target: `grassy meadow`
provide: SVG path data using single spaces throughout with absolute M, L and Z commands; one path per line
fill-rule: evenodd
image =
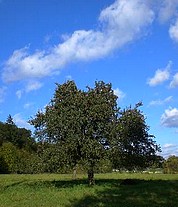
M 112 173 L 108 174 L 95 174 L 96 185 L 92 187 L 89 187 L 87 182 L 86 175 L 78 175 L 76 180 L 72 180 L 72 175 L 45 174 L 33 175 L 0 175 L 0 207 L 178 207 L 178 174 L 171 175 L 165 174 L 129 174 Z

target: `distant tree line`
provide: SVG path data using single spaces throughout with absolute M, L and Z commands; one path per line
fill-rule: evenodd
M 74 81 L 68 81 L 63 84 L 57 84 L 54 96 L 44 110 L 38 111 L 36 115 L 28 122 L 36 128 L 32 137 L 31 131 L 26 129 L 17 127 L 10 115 L 5 123 L 0 122 L 0 173 L 63 173 L 74 172 L 74 178 L 77 171 L 84 171 L 88 173 L 89 184 L 94 184 L 94 172 L 108 172 L 113 169 L 141 170 L 147 167 L 154 166 L 159 166 L 163 159 L 156 153 L 160 151 L 160 146 L 156 144 L 154 135 L 149 134 L 149 128 L 146 123 L 146 119 L 142 111 L 139 109 L 142 105 L 141 101 L 133 107 L 128 107 L 122 110 L 117 104 L 117 96 L 115 95 L 111 84 L 107 84 L 102 81 L 96 82 L 93 88 L 89 87 L 84 90 L 78 89 Z M 165 168 L 169 166 L 165 164 Z
M 37 144 L 34 139 L 31 135 L 31 131 L 24 128 L 18 128 L 13 121 L 11 115 L 9 115 L 6 122 L 5 123 L 1 122 L 0 123 L 0 173 L 33 173 L 33 169 L 31 168 L 33 161 L 33 157 L 37 157 L 35 155 L 37 148 Z
M 177 173 L 178 173 L 178 156 L 172 155 L 174 156 L 170 156 L 163 164 L 164 173 L 172 174 Z

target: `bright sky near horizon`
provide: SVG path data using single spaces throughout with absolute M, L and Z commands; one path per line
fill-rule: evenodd
M 0 0 L 0 121 L 5 121 L 10 113 L 19 127 L 30 127 L 27 123 L 31 116 L 34 116 L 39 109 L 43 109 L 46 104 L 48 104 L 54 93 L 56 82 L 61 84 L 70 79 L 74 80 L 80 89 L 85 89 L 86 85 L 93 86 L 96 80 L 101 80 L 112 83 L 114 91 L 118 96 L 118 105 L 124 108 L 130 105 L 134 106 L 137 102 L 142 101 L 144 105 L 142 109 L 147 118 L 147 122 L 150 127 L 150 132 L 156 136 L 156 142 L 162 146 L 162 155 L 166 157 L 173 154 L 178 155 L 178 0 L 66 0 Z

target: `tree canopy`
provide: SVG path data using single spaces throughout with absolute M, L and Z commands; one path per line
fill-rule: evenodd
M 44 111 L 39 111 L 34 118 L 29 121 L 35 128 L 36 139 L 37 137 L 41 143 L 48 143 L 50 146 L 55 145 L 61 152 L 61 156 L 66 163 L 74 167 L 80 162 L 84 163 L 88 171 L 89 184 L 94 184 L 93 173 L 94 175 L 94 169 L 101 160 L 109 157 L 115 166 L 119 167 L 123 166 L 126 168 L 131 169 L 135 167 L 144 167 L 152 160 L 159 148 L 154 140 L 154 136 L 149 134 L 149 128 L 146 123 L 143 113 L 138 108 L 142 105 L 139 103 L 133 108 L 128 108 L 121 111 L 117 104 L 117 97 L 114 93 L 111 83 L 107 84 L 102 81 L 95 82 L 95 86 L 92 88 L 87 86 L 86 90 L 82 90 L 78 89 L 74 81 L 68 81 L 63 84 L 56 84 L 56 89 L 53 97 L 50 102 L 46 107 Z
M 1 122 L 0 123 L 0 173 L 31 173 L 34 169 L 32 166 L 32 162 L 34 162 L 33 156 L 35 151 L 36 151 L 36 143 L 34 139 L 31 135 L 31 131 L 24 128 L 20 128 L 16 126 L 11 115 L 9 115 L 6 122 L 5 123 Z
M 163 165 L 164 167 L 164 172 L 167 173 L 173 173 L 171 174 L 176 173 L 178 173 L 178 157 L 174 155 L 172 156 L 171 156 L 165 161 Z
M 146 119 L 143 113 L 139 108 L 142 104 L 141 102 L 137 103 L 133 109 L 131 106 L 121 111 L 120 110 L 120 115 L 117 121 L 117 139 L 114 140 L 117 142 L 117 148 L 114 148 L 115 157 L 114 155 L 113 158 L 118 160 L 115 162 L 115 168 L 121 167 L 122 168 L 123 167 L 130 170 L 135 169 L 142 169 L 149 166 L 154 162 L 156 161 L 157 157 L 156 152 L 161 150 L 159 146 L 158 146 L 154 140 L 155 136 L 150 134 L 149 133 L 149 127 L 146 123 Z M 118 155 L 119 159 L 116 158 Z

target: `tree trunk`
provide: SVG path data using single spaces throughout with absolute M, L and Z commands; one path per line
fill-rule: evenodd
M 92 166 L 88 171 L 88 181 L 90 186 L 95 184 L 94 177 L 94 171 Z
M 77 165 L 75 165 L 75 167 L 73 169 L 73 176 L 72 177 L 74 181 L 76 179 L 77 169 Z

